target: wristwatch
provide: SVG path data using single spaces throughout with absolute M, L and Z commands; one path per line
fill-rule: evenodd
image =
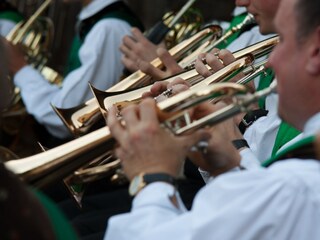
M 129 193 L 131 196 L 135 196 L 140 191 L 148 184 L 155 182 L 166 182 L 170 184 L 175 185 L 175 178 L 168 174 L 164 173 L 149 173 L 151 174 L 140 173 L 140 174 L 136 176 L 131 180 L 129 188 Z

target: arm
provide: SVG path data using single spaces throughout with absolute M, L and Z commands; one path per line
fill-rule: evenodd
M 174 236 L 179 236 L 179 239 L 186 240 L 195 239 L 223 239 L 227 240 L 236 239 L 244 240 L 253 239 L 270 239 L 276 236 L 283 237 L 286 232 L 292 230 L 290 224 L 298 219 L 287 217 L 301 213 L 301 207 L 304 208 L 306 198 L 294 192 L 294 188 L 288 187 L 285 182 L 276 177 L 268 176 L 264 170 L 257 170 L 244 173 L 232 173 L 223 175 L 216 180 L 210 183 L 202 190 L 197 194 L 191 211 L 187 212 L 181 212 L 174 208 L 167 199 L 165 189 L 156 184 L 150 184 L 135 197 L 133 207 L 130 213 L 119 215 L 111 218 L 109 221 L 105 239 L 132 239 L 132 235 L 137 239 L 170 239 Z M 299 218 L 301 224 L 303 220 Z
M 76 106 L 91 98 L 92 94 L 88 86 L 88 82 L 90 82 L 99 89 L 107 89 L 117 82 L 120 77 L 122 71 L 122 67 L 120 59 L 122 54 L 117 50 L 123 36 L 129 32 L 130 26 L 126 23 L 120 20 L 114 19 L 105 19 L 96 24 L 86 37 L 85 41 L 80 50 L 80 55 L 81 67 L 69 73 L 65 78 L 61 88 L 54 85 L 50 85 L 38 72 L 30 67 L 23 67 L 15 76 L 15 84 L 21 88 L 21 93 L 28 111 L 35 116 L 38 121 L 46 126 L 49 131 L 54 135 L 60 138 L 70 134 L 60 119 L 51 108 L 50 103 L 58 107 L 67 108 Z

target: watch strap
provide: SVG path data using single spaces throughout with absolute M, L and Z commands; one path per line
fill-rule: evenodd
M 174 177 L 169 174 L 165 173 L 151 173 L 147 174 L 143 173 L 140 173 L 140 174 L 133 178 L 130 183 L 129 188 L 129 194 L 132 196 L 134 196 L 139 192 L 146 186 L 151 183 L 156 182 L 165 182 L 171 184 L 175 186 L 176 185 L 176 181 Z
M 166 182 L 170 184 L 175 185 L 176 181 L 174 177 L 168 174 L 164 173 L 152 173 L 148 174 L 145 174 L 143 177 L 144 180 L 146 184 L 152 183 L 155 182 Z
M 240 149 L 244 147 L 250 148 L 246 140 L 244 139 L 235 139 L 237 140 L 233 140 L 232 143 L 236 149 Z

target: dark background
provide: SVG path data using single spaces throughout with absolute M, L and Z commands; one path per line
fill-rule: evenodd
M 65 3 L 61 0 L 52 0 L 52 3 L 44 14 L 52 19 L 55 27 L 55 33 L 52 48 L 52 55 L 48 65 L 61 72 L 64 66 L 67 54 L 74 32 L 74 26 L 78 12 L 80 11 L 81 6 L 79 2 L 75 0 Z M 147 29 L 161 19 L 166 12 L 174 10 L 178 10 L 188 1 L 184 0 L 125 0 L 131 8 L 139 17 Z M 205 21 L 208 21 L 212 19 L 221 20 L 229 20 L 234 6 L 234 0 L 197 0 L 194 7 L 200 10 Z M 45 0 L 8 0 L 14 5 L 27 17 L 31 16 L 41 4 Z

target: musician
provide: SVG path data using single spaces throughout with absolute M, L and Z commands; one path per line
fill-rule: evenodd
M 240 172 L 236 167 L 239 163 L 240 156 L 230 142 L 225 142 L 223 135 L 225 122 L 210 129 L 198 131 L 188 136 L 176 137 L 161 127 L 157 119 L 155 104 L 152 98 L 144 101 L 138 106 L 130 106 L 123 111 L 123 118 L 126 123 L 125 127 L 118 121 L 114 109 L 109 113 L 108 122 L 113 135 L 120 145 L 116 152 L 120 158 L 126 174 L 132 181 L 131 191 L 135 196 L 131 212 L 114 217 L 109 220 L 105 239 L 152 239 L 171 239 L 175 237 L 182 239 L 301 239 L 320 239 L 320 231 L 316 224 L 320 221 L 320 177 L 319 172 L 320 162 L 312 157 L 302 159 L 292 156 L 284 160 L 275 161 L 267 168 L 258 168 Z M 320 0 L 282 0 L 275 19 L 275 27 L 281 38 L 281 42 L 275 49 L 270 58 L 270 66 L 274 68 L 277 77 L 279 97 L 279 115 L 289 123 L 310 136 L 320 130 L 320 43 L 319 39 L 320 25 Z M 174 180 L 190 147 L 200 139 L 207 138 L 208 131 L 215 131 L 215 135 L 210 138 L 208 149 L 203 153 L 206 158 L 202 165 L 214 176 L 218 174 L 217 164 L 230 171 L 217 177 L 208 184 L 196 197 L 191 211 L 186 212 L 174 187 Z M 217 106 L 207 104 L 199 106 L 202 113 L 214 111 Z M 143 179 L 150 183 L 143 186 Z M 140 173 L 144 178 L 139 178 Z
M 41 74 L 26 62 L 23 54 L 18 47 L 11 46 L 11 63 L 9 66 L 14 78 L 15 85 L 20 88 L 23 101 L 29 113 L 55 137 L 59 139 L 64 139 L 70 137 L 70 133 L 61 120 L 54 111 L 50 104 L 54 105 L 61 108 L 68 108 L 76 106 L 93 97 L 88 85 L 89 81 L 96 87 L 100 89 L 106 89 L 110 87 L 118 81 L 122 71 L 121 53 L 117 50 L 123 36 L 130 33 L 130 28 L 133 26 L 141 27 L 140 23 L 134 15 L 122 1 L 112 0 L 82 0 L 83 7 L 78 17 L 77 32 L 71 48 L 72 49 L 65 73 L 65 77 L 61 87 L 51 84 L 44 80 Z
M 171 56 L 165 48 L 161 45 L 158 46 L 153 44 L 147 39 L 144 36 L 138 29 L 134 28 L 132 30 L 132 36 L 125 36 L 122 41 L 120 48 L 123 54 L 122 61 L 126 68 L 132 71 L 140 70 L 150 75 L 155 79 L 162 79 L 182 71 L 182 69 Z M 225 42 L 221 43 L 217 47 L 222 49 L 226 48 L 231 51 L 235 51 L 243 48 L 247 46 L 265 39 L 271 36 L 264 36 L 259 33 L 259 27 L 254 24 L 251 24 L 242 30 L 235 33 Z M 247 16 L 246 8 L 237 6 L 233 12 L 233 17 L 226 31 L 237 25 L 239 23 Z M 167 68 L 164 70 L 160 70 L 154 67 L 149 62 L 158 56 Z
M 234 140 L 234 142 L 243 157 L 242 166 L 246 168 L 259 166 L 261 160 L 268 158 L 273 155 L 288 142 L 295 138 L 298 139 L 299 131 L 280 119 L 277 114 L 277 94 L 272 94 L 263 101 L 259 101 L 259 105 L 255 111 L 244 116 L 242 119 L 238 117 L 237 123 L 241 132 L 234 127 L 230 128 L 230 141 Z M 246 7 L 251 14 L 259 16 L 258 23 L 260 32 L 269 37 L 277 31 L 272 24 L 279 2 L 280 1 L 269 1 L 259 5 L 249 1 L 236 1 L 237 7 Z M 216 71 L 222 68 L 235 60 L 231 53 L 224 49 L 220 50 L 216 48 L 209 53 L 199 55 L 196 62 L 196 69 L 202 76 L 207 77 L 212 74 L 205 66 L 202 59 L 205 58 L 207 63 Z M 151 89 L 151 93 L 145 95 L 156 95 L 167 88 L 178 89 L 182 89 L 180 80 L 168 85 L 156 83 Z M 259 90 L 267 86 L 273 79 L 275 74 L 269 73 L 265 76 L 254 80 L 252 87 Z M 230 45 L 243 44 L 241 36 L 237 39 Z M 201 171 L 204 177 L 206 173 Z M 248 161 L 248 159 L 252 160 L 255 159 L 255 161 Z M 178 86 L 173 84 L 179 83 Z
M 255 122 L 253 118 L 248 119 L 246 114 L 244 118 L 245 121 L 240 122 L 239 127 L 245 133 L 235 132 L 234 133 L 233 139 L 246 139 L 250 148 L 249 150 L 245 145 L 240 149 L 243 159 L 253 159 L 254 155 L 261 160 L 266 159 L 272 156 L 288 142 L 294 139 L 299 139 L 299 131 L 279 118 L 277 112 L 278 94 L 272 94 L 265 99 L 265 101 L 259 102 L 260 109 L 255 111 L 262 115 L 257 116 Z M 263 34 L 277 33 L 277 31 L 272 21 L 274 18 L 280 1 L 270 1 L 266 2 L 258 1 L 244 1 L 240 0 L 235 2 L 239 6 L 243 6 L 247 8 L 249 12 L 255 16 L 259 25 L 260 31 Z M 224 50 L 220 52 L 218 57 L 224 62 L 222 63 L 211 53 L 200 57 L 209 57 L 210 61 L 207 62 L 214 69 L 219 69 L 226 65 L 234 60 L 233 56 L 227 51 Z M 260 82 L 255 82 L 255 88 L 259 90 L 268 85 L 275 76 L 271 73 L 269 76 L 260 78 Z M 196 69 L 203 75 L 208 75 L 209 73 L 201 60 L 197 58 Z M 255 165 L 254 162 L 243 162 L 243 167 L 250 167 Z M 250 122 L 250 121 L 254 123 L 246 127 L 245 126 L 244 122 Z M 213 49 L 213 53 L 218 51 L 217 49 Z

